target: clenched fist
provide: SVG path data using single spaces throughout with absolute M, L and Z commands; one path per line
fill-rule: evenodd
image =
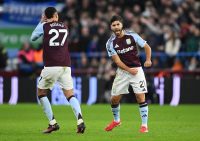
M 151 67 L 152 63 L 151 60 L 146 60 L 144 64 L 144 67 Z

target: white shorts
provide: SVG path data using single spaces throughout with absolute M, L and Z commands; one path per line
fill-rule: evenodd
M 145 76 L 143 71 L 142 67 L 138 67 L 138 73 L 135 75 L 133 75 L 126 71 L 119 68 L 117 69 L 116 76 L 113 83 L 111 95 L 117 95 L 124 94 L 128 94 L 129 92 L 128 90 L 129 86 L 132 86 L 134 93 L 139 94 L 147 93 L 147 88 Z
M 57 81 L 61 87 L 62 88 L 66 90 L 74 89 L 73 88 L 73 81 L 71 75 L 71 68 L 69 67 L 44 67 L 44 68 L 41 73 L 38 83 L 38 86 L 37 87 L 41 89 L 52 89 L 55 82 Z

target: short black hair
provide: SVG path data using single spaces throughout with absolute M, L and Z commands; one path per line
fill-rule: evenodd
M 47 19 L 49 19 L 53 17 L 53 15 L 58 11 L 53 7 L 47 7 L 44 12 L 45 15 Z
M 115 15 L 111 18 L 110 23 L 111 24 L 115 21 L 120 21 L 123 25 L 123 20 L 121 16 L 117 15 Z

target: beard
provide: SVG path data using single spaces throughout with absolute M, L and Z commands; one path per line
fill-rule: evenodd
M 116 29 L 114 32 L 116 36 L 120 36 L 122 33 L 122 29 Z

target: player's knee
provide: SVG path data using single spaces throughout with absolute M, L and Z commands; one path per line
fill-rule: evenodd
M 44 97 L 48 95 L 49 90 L 43 89 L 38 89 L 38 98 L 40 98 Z
M 145 102 L 145 94 L 136 94 L 136 99 L 138 103 L 142 103 Z
M 63 88 L 63 92 L 66 98 L 68 99 L 70 97 L 74 96 L 73 89 L 69 90 L 64 90 Z
M 116 105 L 119 104 L 120 98 L 118 97 L 111 97 L 111 103 L 112 105 Z

